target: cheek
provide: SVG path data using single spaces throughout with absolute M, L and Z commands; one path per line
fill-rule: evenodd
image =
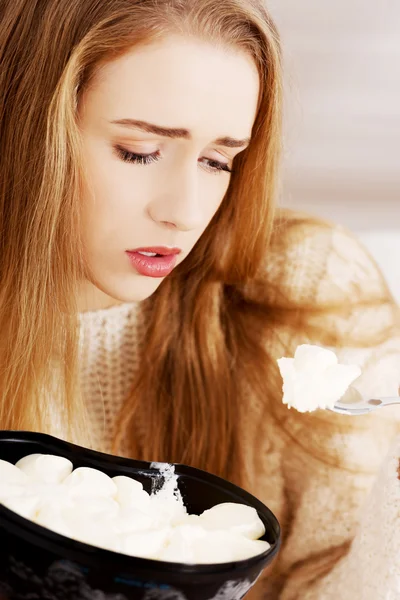
M 220 207 L 229 187 L 229 177 L 222 173 L 220 174 L 205 174 L 205 182 L 203 192 L 203 206 L 206 207 L 206 215 L 208 223 L 211 220 Z
M 229 177 L 222 174 L 212 174 L 206 173 L 201 175 L 201 193 L 199 197 L 199 201 L 202 208 L 203 220 L 202 226 L 195 231 L 192 232 L 192 242 L 191 246 L 193 247 L 205 231 L 222 204 L 228 189 L 230 181 Z
M 119 205 L 127 204 L 129 187 L 125 177 L 121 176 L 119 170 L 106 155 L 98 150 L 88 154 L 86 164 L 87 182 L 85 186 L 85 199 L 83 209 L 88 212 L 91 212 L 95 218 L 103 213 L 107 213 L 111 215 L 117 210 Z
M 83 218 L 84 236 L 88 245 L 96 244 L 96 241 L 113 243 L 115 245 L 116 238 L 122 241 L 129 235 L 135 222 L 137 222 L 144 209 L 140 200 L 147 193 L 139 177 L 135 175 L 135 181 L 133 185 L 133 175 L 125 165 L 112 158 L 97 144 L 95 148 L 90 149 L 86 156 L 86 180 L 83 187 L 84 191 L 81 208 Z

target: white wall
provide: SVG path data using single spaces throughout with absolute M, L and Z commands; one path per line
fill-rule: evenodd
M 285 55 L 286 104 L 285 146 L 283 204 L 318 214 L 345 225 L 357 232 L 377 258 L 400 302 L 400 0 L 295 0 L 269 0 L 268 4 L 281 32 Z
M 371 227 L 370 230 L 364 230 L 358 233 L 361 240 L 374 257 L 381 268 L 392 291 L 399 304 L 400 304 L 400 268 L 399 264 L 400 258 L 400 229 L 378 229 Z

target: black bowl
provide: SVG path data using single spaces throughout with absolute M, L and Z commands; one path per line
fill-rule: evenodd
M 232 563 L 201 565 L 174 563 L 131 557 L 78 542 L 53 532 L 22 517 L 0 504 L 0 600 L 136 600 L 140 599 L 151 600 L 239 600 L 250 590 L 263 570 L 277 554 L 280 543 L 280 528 L 277 520 L 269 509 L 249 493 L 221 478 L 188 466 L 177 464 L 174 471 L 179 475 L 178 484 L 189 513 L 198 514 L 221 502 L 231 502 L 249 505 L 256 509 L 267 530 L 263 539 L 270 543 L 270 549 L 256 557 Z M 75 468 L 84 466 L 99 469 L 110 476 L 127 475 L 141 482 L 149 493 L 155 481 L 160 481 L 160 473 L 147 462 L 132 460 L 92 451 L 47 435 L 32 432 L 0 431 L 0 459 L 15 463 L 22 457 L 32 453 L 55 454 L 70 459 Z

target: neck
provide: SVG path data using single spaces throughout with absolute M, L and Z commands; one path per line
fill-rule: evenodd
M 108 295 L 104 292 L 88 281 L 82 281 L 79 287 L 78 298 L 78 311 L 81 313 L 105 309 L 115 306 L 123 304 L 123 302 Z

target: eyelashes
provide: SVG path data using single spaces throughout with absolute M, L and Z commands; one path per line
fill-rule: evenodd
M 149 154 L 134 153 L 126 150 L 120 146 L 116 146 L 115 151 L 117 155 L 123 162 L 140 165 L 149 165 L 157 162 L 161 159 L 161 155 L 159 151 Z M 232 171 L 227 164 L 217 161 L 205 158 L 201 158 L 201 163 L 207 172 L 218 173 L 224 172 L 232 173 Z
M 129 163 L 143 165 L 148 165 L 156 162 L 162 157 L 158 151 L 150 154 L 145 154 L 133 153 L 126 150 L 119 146 L 118 145 L 115 149 L 118 156 L 122 161 Z
M 232 173 L 232 169 L 230 169 L 228 165 L 217 161 L 205 158 L 200 160 L 205 161 L 207 162 L 203 162 L 200 164 L 203 164 L 206 170 L 213 172 L 223 172 Z

